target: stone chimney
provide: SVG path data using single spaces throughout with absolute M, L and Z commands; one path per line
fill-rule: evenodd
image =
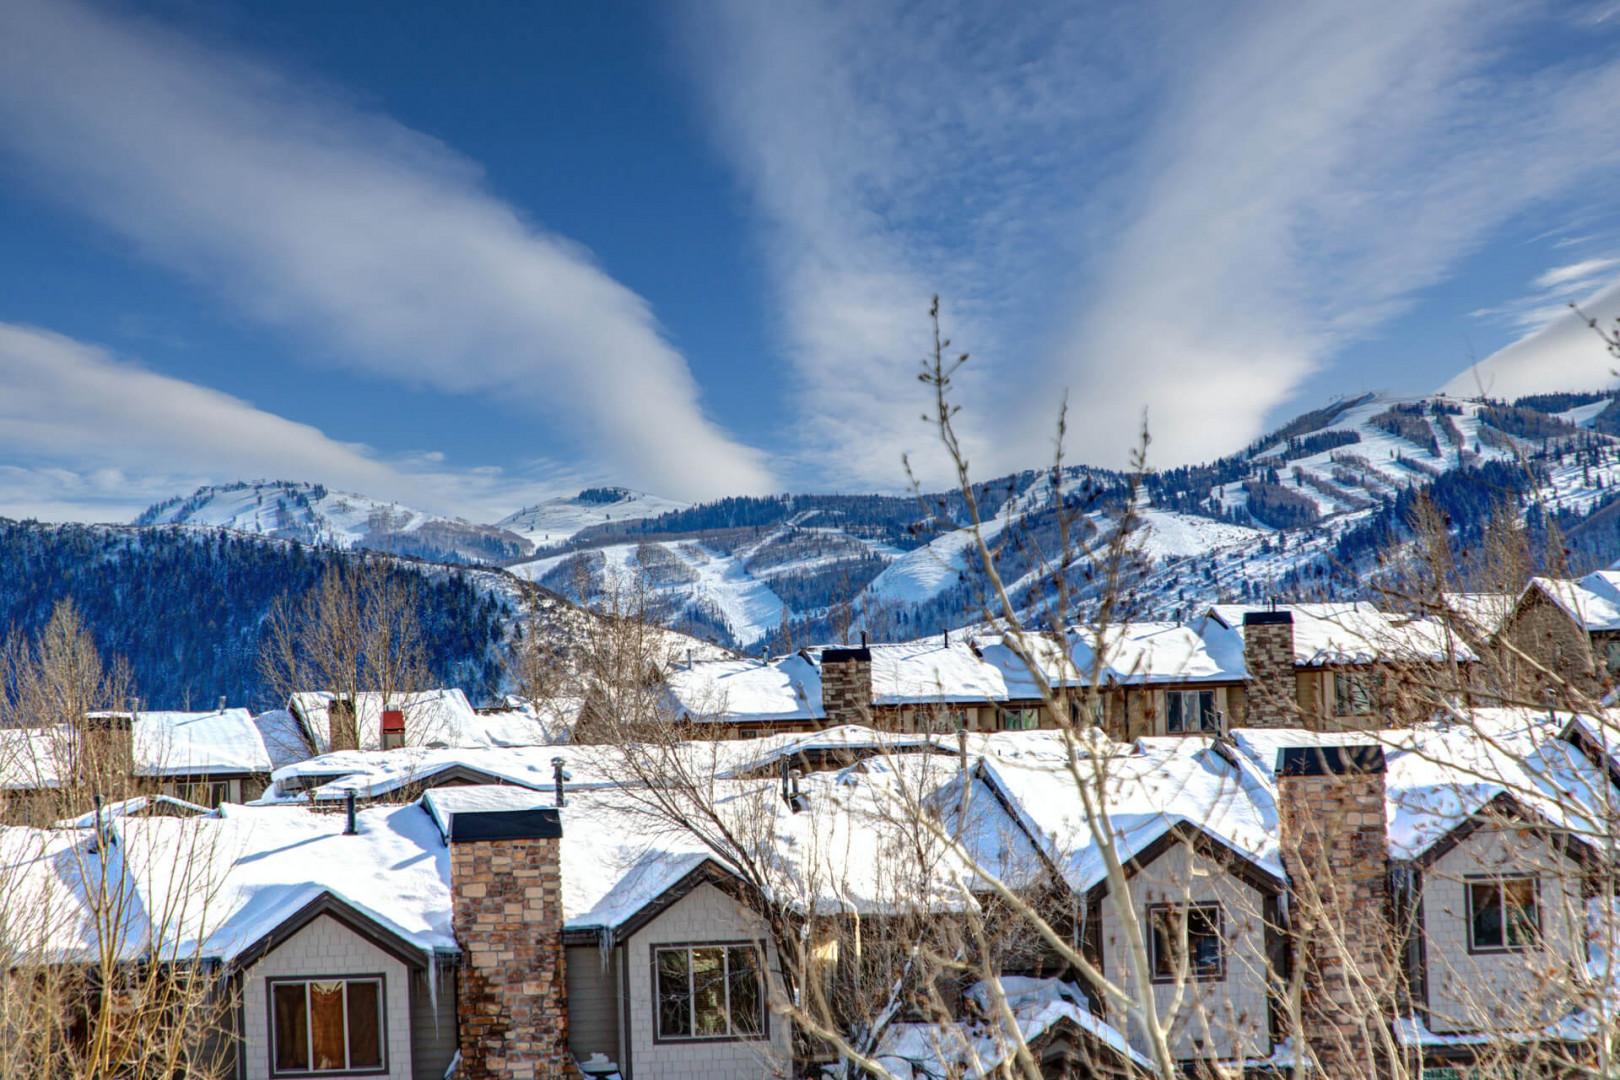
M 334 697 L 330 702 L 327 709 L 328 725 L 328 746 L 330 751 L 351 750 L 359 750 L 357 707 L 355 701 L 341 697 Z
M 462 1080 L 501 1080 L 580 1076 L 567 1044 L 567 1007 L 559 851 L 562 828 L 556 808 L 539 809 L 456 813 L 451 818 L 449 834 L 453 930 L 464 955 L 458 977 L 459 1048 Z
M 1294 665 L 1293 617 L 1289 611 L 1249 611 L 1243 617 L 1244 656 L 1248 675 L 1243 725 L 1253 727 L 1294 727 L 1300 725 Z
M 73 771 L 79 781 L 95 793 L 117 798 L 129 789 L 134 773 L 133 748 L 133 725 L 139 705 L 132 701 L 128 712 L 97 712 L 82 716 L 72 733 Z
M 1278 752 L 1277 777 L 1281 850 L 1290 882 L 1289 912 L 1296 963 L 1303 966 L 1301 1021 L 1306 1046 L 1315 1059 L 1319 1075 L 1340 1080 L 1373 1080 L 1391 1075 L 1392 1064 L 1385 1058 L 1380 1028 L 1386 1028 L 1393 1016 L 1398 947 L 1391 916 L 1385 809 L 1384 754 L 1378 746 L 1289 747 Z
M 828 726 L 848 724 L 871 724 L 873 696 L 870 647 L 864 646 L 851 648 L 826 648 L 822 650 L 820 667 L 822 704 Z

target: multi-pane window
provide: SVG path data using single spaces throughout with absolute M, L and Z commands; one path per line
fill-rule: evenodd
M 1224 977 L 1220 911 L 1217 904 L 1178 905 L 1163 904 L 1149 906 L 1148 914 L 1150 960 L 1155 981 L 1173 981 L 1184 971 L 1187 978 L 1194 980 L 1218 980 Z
M 1334 672 L 1334 712 L 1339 716 L 1362 715 L 1374 712 L 1377 704 L 1376 678 L 1368 672 Z
M 1018 731 L 1035 730 L 1039 728 L 1039 710 L 1035 708 L 1005 708 L 1000 710 L 999 714 L 1001 731 Z
M 1217 730 L 1215 695 L 1211 689 L 1190 691 L 1167 691 L 1166 731 L 1171 734 L 1192 733 Z
M 166 793 L 188 802 L 215 809 L 230 799 L 230 785 L 228 781 L 177 781 L 165 785 Z
M 1537 879 L 1531 877 L 1468 881 L 1467 886 L 1469 930 L 1469 943 L 1471 951 L 1492 951 L 1522 949 L 1535 945 L 1539 931 L 1539 920 Z
M 699 945 L 657 947 L 654 951 L 655 989 L 657 1000 L 657 1038 L 661 1040 L 707 1039 L 746 1039 L 760 1037 L 764 1031 L 764 990 L 759 947 L 753 944 Z
M 272 1018 L 271 1075 L 367 1073 L 385 1072 L 383 1026 L 383 979 L 379 976 L 362 978 L 278 980 L 269 981 Z

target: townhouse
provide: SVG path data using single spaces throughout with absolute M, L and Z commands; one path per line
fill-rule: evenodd
M 1573 580 L 1534 576 L 1501 618 L 1491 639 L 1506 670 L 1528 685 L 1564 683 L 1594 695 L 1611 687 L 1620 668 L 1620 572 L 1604 569 Z
M 256 717 L 246 710 L 222 705 L 215 710 L 199 712 L 129 710 L 92 712 L 73 725 L 0 729 L 0 802 L 7 822 L 35 821 L 58 816 L 55 793 L 69 790 L 165 796 L 206 807 L 256 798 L 263 792 L 274 769 L 304 755 L 301 742 L 277 713 Z
M 209 962 L 236 1002 L 222 1038 L 237 1077 L 363 1073 L 393 1077 L 612 1074 L 623 1078 L 800 1076 L 818 1061 L 783 1014 L 780 917 L 863 920 L 869 932 L 900 910 L 920 910 L 939 923 L 993 909 L 991 879 L 1036 897 L 1097 970 L 1133 994 L 1145 978 L 1181 1064 L 1278 1075 L 1307 1053 L 1326 1076 L 1363 1076 L 1391 1044 L 1409 1065 L 1439 1078 L 1486 1055 L 1561 1050 L 1581 1061 L 1600 1032 L 1607 966 L 1592 962 L 1588 925 L 1612 872 L 1616 717 L 1477 709 L 1445 720 L 1344 734 L 1280 727 L 1077 747 L 1043 731 L 909 740 L 910 754 L 887 754 L 873 732 L 691 745 L 720 771 L 705 788 L 733 822 L 748 822 L 769 867 L 764 882 L 650 808 L 645 793 L 578 756 L 546 784 L 446 782 L 399 803 L 237 807 L 183 817 L 112 815 L 51 830 L 6 828 L 7 904 L 45 896 L 54 911 L 83 913 L 51 925 L 57 955 L 91 948 L 98 925 L 92 895 L 73 886 L 114 865 L 146 920 L 121 946 L 133 962 L 159 945 Z M 1000 968 L 999 994 L 1048 1075 L 1137 1076 L 1152 1068 L 1144 1035 L 1130 1012 L 1045 948 L 1031 949 Z M 900 1009 L 872 1051 L 900 1077 L 989 1068 L 1013 1051 L 985 985 L 969 983 L 950 1022 Z M 918 793 L 948 835 L 923 883 L 892 873 L 895 850 L 883 841 Z M 1074 786 L 1076 774 L 1103 799 L 1124 878 L 1115 878 Z M 1303 967 L 1303 1043 L 1293 1038 L 1287 975 Z M 825 770 L 773 777 L 784 761 Z M 1132 953 L 1132 924 L 1143 931 L 1143 965 Z M 861 752 L 853 764 L 821 749 Z
M 1442 620 L 1393 614 L 1359 603 L 1273 605 L 1265 609 L 1217 604 L 1191 623 L 1133 622 L 1104 629 L 1072 627 L 1058 640 L 1049 634 L 1005 635 L 956 633 L 910 642 L 808 648 L 775 659 L 696 662 L 668 673 L 663 688 L 669 713 L 699 730 L 720 728 L 741 737 L 854 723 L 907 732 L 1006 731 L 1059 726 L 1043 704 L 1041 681 L 1063 698 L 1074 720 L 1096 725 L 1115 738 L 1209 734 L 1244 724 L 1336 730 L 1378 726 L 1392 709 L 1408 721 L 1425 716 L 1445 687 L 1466 684 L 1478 656 Z

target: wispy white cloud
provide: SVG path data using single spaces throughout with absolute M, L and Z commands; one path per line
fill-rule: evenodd
M 763 455 L 739 444 L 703 414 L 698 386 L 643 298 L 616 281 L 579 246 L 530 222 L 485 189 L 476 166 L 439 143 L 346 100 L 339 93 L 78 0 L 10 0 L 0 7 L 0 144 L 48 191 L 131 242 L 143 254 L 220 290 L 244 310 L 312 345 L 312 361 L 343 364 L 414 386 L 501 400 L 571 438 L 581 461 L 627 482 L 686 497 L 756 491 L 773 484 Z
M 977 380 L 964 387 L 980 474 L 1039 462 L 1057 393 L 1071 390 L 1075 455 L 1119 464 L 1144 407 L 1151 415 L 1158 464 L 1198 459 L 1243 443 L 1337 351 L 1400 313 L 1517 215 L 1620 166 L 1620 61 L 1544 66 L 1507 48 L 1534 14 L 1474 0 L 1197 8 L 1167 4 L 1102 16 L 1028 6 L 916 8 L 895 4 L 764 6 L 738 1 L 702 7 L 692 60 L 721 143 L 753 193 L 783 304 L 782 329 L 805 387 L 806 428 L 825 435 L 820 452 L 877 483 L 892 475 L 895 450 L 923 443 L 911 361 L 922 352 L 922 307 L 931 289 L 947 295 L 960 340 L 983 356 Z
M 1449 393 L 1464 396 L 1481 394 L 1510 399 L 1529 394 L 1553 391 L 1610 388 L 1616 384 L 1615 362 L 1588 324 L 1565 304 L 1548 305 L 1538 326 L 1513 343 L 1501 349 L 1451 380 L 1444 388 Z M 1620 281 L 1613 281 L 1579 301 L 1581 312 L 1612 329 L 1620 315 Z
M 1620 258 L 1593 258 L 1551 268 L 1537 277 L 1533 283 L 1536 288 L 1546 290 L 1583 287 L 1620 264 Z
M 204 483 L 262 477 L 307 480 L 437 511 L 493 521 L 527 500 L 556 491 L 537 482 L 535 475 L 488 468 L 452 469 L 434 449 L 387 459 L 363 444 L 335 440 L 312 426 L 266 412 L 241 399 L 146 369 L 91 345 L 36 328 L 0 322 L 0 510 L 5 516 L 104 521 L 126 520 L 151 503 Z M 578 478 L 561 471 L 547 474 L 547 481 L 561 485 Z

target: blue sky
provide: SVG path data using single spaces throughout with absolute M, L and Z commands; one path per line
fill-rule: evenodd
M 308 479 L 484 520 L 585 483 L 617 482 L 685 499 L 774 490 L 896 490 L 908 450 L 927 480 L 943 480 L 914 373 L 927 342 L 926 302 L 940 292 L 954 339 L 975 354 L 958 389 L 975 470 L 985 477 L 1047 460 L 1057 401 L 1069 394 L 1071 460 L 1121 465 L 1145 409 L 1161 466 L 1213 456 L 1340 392 L 1485 388 L 1498 396 L 1613 382 L 1594 339 L 1560 312 L 1567 299 L 1620 313 L 1620 0 L 1553 6 L 1452 2 L 1327 5 L 765 3 L 737 0 L 660 4 L 160 3 L 134 7 L 69 0 L 0 0 L 0 514 L 108 520 L 203 482 L 258 477 Z

